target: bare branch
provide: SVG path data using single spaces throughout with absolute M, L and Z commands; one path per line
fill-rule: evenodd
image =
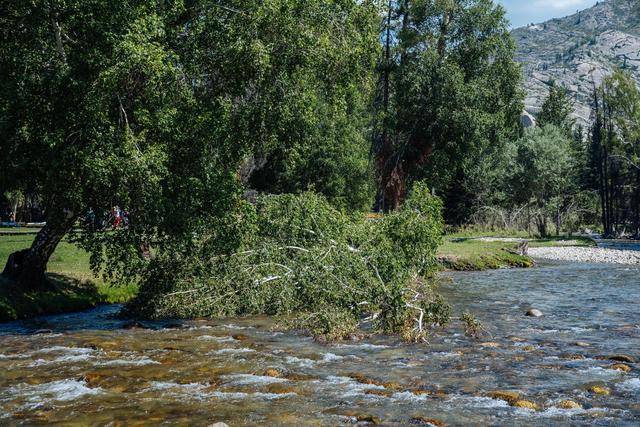
M 51 21 L 53 28 L 56 41 L 57 48 L 62 60 L 66 65 L 67 61 L 66 54 L 64 48 L 62 40 L 62 32 L 59 23 L 51 16 Z

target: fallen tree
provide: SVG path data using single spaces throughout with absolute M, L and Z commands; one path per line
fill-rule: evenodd
M 305 330 L 317 337 L 340 339 L 354 333 L 363 319 L 371 320 L 376 331 L 387 333 L 398 333 L 408 340 L 424 340 L 431 328 L 447 324 L 451 309 L 436 292 L 429 278 L 436 268 L 436 252 L 442 233 L 441 203 L 421 184 L 416 184 L 411 195 L 401 209 L 376 220 L 348 216 L 332 208 L 324 198 L 313 193 L 261 197 L 256 206 L 246 205 L 242 213 L 246 232 L 241 249 L 229 254 L 212 254 L 206 249 L 213 235 L 203 235 L 197 248 L 185 254 L 168 251 L 158 256 L 145 274 L 138 298 L 127 307 L 127 313 L 147 318 L 186 317 L 219 317 L 249 315 L 272 315 L 285 317 L 291 327 Z

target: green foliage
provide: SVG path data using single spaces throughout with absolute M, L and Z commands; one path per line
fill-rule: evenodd
M 377 50 L 376 9 L 371 2 L 310 0 L 230 0 L 223 5 L 207 0 L 135 1 L 120 8 L 98 0 L 40 0 L 8 4 L 1 17 L 0 78 L 0 188 L 19 188 L 41 195 L 47 223 L 64 235 L 70 225 L 61 220 L 70 214 L 83 227 L 74 239 L 92 253 L 92 265 L 109 275 L 131 280 L 147 262 L 148 248 L 160 253 L 168 247 L 192 248 L 215 226 L 221 230 L 207 246 L 222 254 L 238 248 L 240 198 L 245 189 L 241 169 L 247 158 L 256 158 L 274 177 L 263 186 L 270 191 L 294 191 L 315 188 L 341 208 L 361 208 L 371 202 L 364 112 L 372 83 L 372 57 Z M 128 226 L 111 231 L 109 213 L 115 205 L 127 213 Z M 87 220 L 89 210 L 94 219 Z
M 541 110 L 537 117 L 537 122 L 539 127 L 543 128 L 548 125 L 553 125 L 563 130 L 567 135 L 571 135 L 574 121 L 571 117 L 573 108 L 567 94 L 567 89 L 557 86 L 553 81 L 549 88 L 549 93 L 542 105 Z
M 144 274 L 139 297 L 128 308 L 132 314 L 145 317 L 225 316 L 263 314 L 294 317 L 290 325 L 329 338 L 341 338 L 352 333 L 364 314 L 375 315 L 377 329 L 414 339 L 423 338 L 431 327 L 446 324 L 449 314 L 447 306 L 428 284 L 416 278 L 429 275 L 435 268 L 435 254 L 442 231 L 441 204 L 422 184 L 418 184 L 403 210 L 378 220 L 367 220 L 360 216 L 349 217 L 332 207 L 323 196 L 308 192 L 297 195 L 273 195 L 260 197 L 252 215 L 253 225 L 248 226 L 244 244 L 234 253 L 219 255 L 209 251 L 192 251 L 187 257 L 180 253 L 161 254 Z
M 634 237 L 640 239 L 640 92 L 630 73 L 619 70 L 604 80 L 601 86 L 594 92 L 594 113 L 595 119 L 591 132 L 587 159 L 588 173 L 585 180 L 587 188 L 597 191 L 600 199 L 600 212 L 604 235 L 611 237 L 617 237 L 629 230 Z
M 543 128 L 535 128 L 526 132 L 523 138 L 516 142 L 516 166 L 512 179 L 514 194 L 523 201 L 533 200 L 541 206 L 549 202 L 552 198 L 569 192 L 574 182 L 571 177 L 575 173 L 570 141 L 559 128 L 550 125 Z
M 374 148 L 382 207 L 386 210 L 396 209 L 413 180 L 425 179 L 445 201 L 445 216 L 449 222 L 459 223 L 465 221 L 479 201 L 477 197 L 475 166 L 485 158 L 500 151 L 503 144 L 517 135 L 523 96 L 520 87 L 520 68 L 513 59 L 515 47 L 511 37 L 503 8 L 488 0 L 423 2 L 422 1 L 392 2 L 389 18 L 390 35 L 384 39 L 390 46 L 390 55 L 383 57 L 380 67 L 381 82 L 377 99 Z
M 281 1 L 281 7 L 270 10 L 261 18 L 261 25 L 278 28 L 278 32 L 264 31 L 253 34 L 265 49 L 265 55 L 270 63 L 283 61 L 295 72 L 286 84 L 291 90 L 281 108 L 268 113 L 282 120 L 281 127 L 270 140 L 255 147 L 252 161 L 255 169 L 247 176 L 249 186 L 263 192 L 276 193 L 295 193 L 311 190 L 321 193 L 334 205 L 342 209 L 368 209 L 373 201 L 373 185 L 369 164 L 369 147 L 366 130 L 369 124 L 368 107 L 374 82 L 374 59 L 379 49 L 376 7 L 373 2 L 338 1 Z M 279 90 L 281 78 L 276 76 L 277 85 L 273 90 Z
M 485 331 L 485 329 L 481 321 L 480 321 L 472 314 L 468 312 L 464 312 L 460 319 L 464 325 L 465 335 L 475 338 L 479 338 Z
M 289 321 L 284 325 L 288 328 L 303 331 L 311 335 L 319 340 L 332 342 L 347 339 L 357 332 L 358 328 L 358 321 L 354 317 L 350 310 L 329 307 L 324 310 L 310 313 L 298 313 Z

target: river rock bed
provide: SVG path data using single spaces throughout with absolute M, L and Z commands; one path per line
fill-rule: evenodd
M 588 263 L 597 263 L 618 264 L 633 265 L 640 264 L 640 252 L 636 251 L 612 249 L 593 247 L 537 247 L 533 248 L 529 248 L 528 253 L 531 257 L 543 259 Z

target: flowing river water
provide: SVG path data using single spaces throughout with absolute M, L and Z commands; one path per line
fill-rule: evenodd
M 221 420 L 231 426 L 252 425 L 345 425 L 373 421 L 391 425 L 425 424 L 429 419 L 449 425 L 632 425 L 640 424 L 640 364 L 635 363 L 640 357 L 640 267 L 547 262 L 533 269 L 450 274 L 440 288 L 458 311 L 469 310 L 485 323 L 487 334 L 479 340 L 466 338 L 457 324 L 434 336 L 428 344 L 406 345 L 390 337 L 372 337 L 360 342 L 322 345 L 300 334 L 275 332 L 271 320 L 263 318 L 144 323 L 153 329 L 125 329 L 126 321 L 114 318 L 118 306 L 104 306 L 87 312 L 47 317 L 0 325 L 0 425 L 28 425 L 57 422 L 66 425 L 208 425 Z M 521 398 L 538 404 L 537 410 L 514 407 L 489 395 L 496 390 L 520 392 Z M 533 306 L 545 314 L 538 318 L 523 316 Z M 582 406 L 564 410 L 560 401 L 573 400 Z M 623 359 L 630 372 L 611 369 Z

